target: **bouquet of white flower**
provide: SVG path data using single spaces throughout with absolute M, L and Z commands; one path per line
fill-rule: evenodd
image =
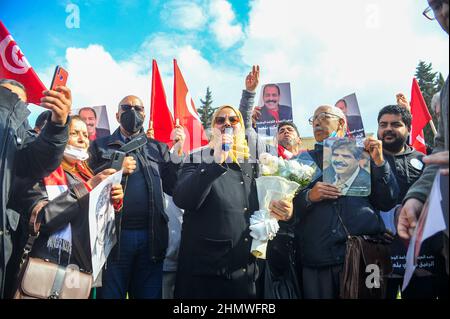
M 251 249 L 251 253 L 258 258 L 265 259 L 268 241 L 274 238 L 279 229 L 278 221 L 270 215 L 269 208 L 269 204 L 274 200 L 285 200 L 292 201 L 298 191 L 306 187 L 313 179 L 317 174 L 318 167 L 314 164 L 310 165 L 315 162 L 309 157 L 307 161 L 298 158 L 296 159 L 286 160 L 271 155 L 267 153 L 262 153 L 259 160 L 261 177 L 256 178 L 257 189 L 259 204 L 259 210 L 255 212 L 250 218 L 250 234 L 253 238 Z

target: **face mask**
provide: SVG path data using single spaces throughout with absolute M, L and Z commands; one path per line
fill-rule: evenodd
M 88 159 L 89 157 L 89 155 L 85 149 L 69 145 L 67 145 L 64 152 L 64 155 L 69 158 L 75 160 L 84 161 Z
M 139 131 L 140 131 L 143 126 L 144 117 L 140 113 L 135 111 L 133 108 L 122 113 L 120 119 L 120 123 L 123 128 L 129 133 L 133 134 Z

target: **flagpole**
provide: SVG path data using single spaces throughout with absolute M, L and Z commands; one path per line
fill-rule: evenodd
M 430 124 L 432 131 L 435 136 L 437 135 L 437 131 L 435 126 L 433 120 L 430 120 L 429 124 Z

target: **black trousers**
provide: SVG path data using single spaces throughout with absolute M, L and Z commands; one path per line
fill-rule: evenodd
M 338 265 L 321 267 L 315 268 L 304 266 L 302 268 L 302 275 L 303 297 L 305 299 L 339 299 L 340 283 L 340 275 L 343 268 L 343 263 Z

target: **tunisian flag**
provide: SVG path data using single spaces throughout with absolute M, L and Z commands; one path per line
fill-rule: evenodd
M 12 79 L 19 82 L 25 86 L 29 103 L 39 104 L 41 103 L 40 98 L 43 97 L 42 93 L 46 88 L 32 68 L 17 44 L 1 21 L 0 22 L 0 78 Z
M 195 106 L 177 63 L 174 58 L 174 111 L 175 119 L 179 119 L 180 124 L 186 129 L 186 141 L 184 147 L 184 151 L 186 154 L 192 151 L 208 144 L 208 140 Z
M 411 107 L 412 121 L 412 125 L 410 137 L 410 143 L 416 150 L 426 154 L 426 147 L 424 138 L 423 129 L 428 123 L 432 118 L 429 112 L 416 78 L 413 78 L 411 97 L 410 105 Z
M 173 118 L 171 113 L 169 110 L 164 89 L 163 84 L 156 61 L 153 59 L 152 68 L 152 79 L 151 102 L 151 112 L 150 121 L 153 122 L 154 138 L 158 141 L 168 144 L 170 149 L 172 143 L 171 134 L 174 128 Z

